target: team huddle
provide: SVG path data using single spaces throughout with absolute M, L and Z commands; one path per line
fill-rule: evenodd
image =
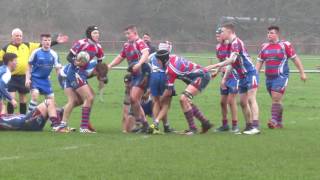
M 41 34 L 41 43 L 22 43 L 22 32 L 19 28 L 12 31 L 12 42 L 4 47 L 0 52 L 0 59 L 3 64 L 0 68 L 0 96 L 2 100 L 1 106 L 0 129 L 13 130 L 42 130 L 48 119 L 54 132 L 69 132 L 77 130 L 68 126 L 68 121 L 73 109 L 78 106 L 82 106 L 82 115 L 79 133 L 96 133 L 95 129 L 90 122 L 90 115 L 94 100 L 94 92 L 87 80 L 96 75 L 99 83 L 99 88 L 103 88 L 107 82 L 107 73 L 124 60 L 128 62 L 128 74 L 124 76 L 125 91 L 122 127 L 124 133 L 130 132 L 139 133 L 160 134 L 160 120 L 163 124 L 163 132 L 168 133 L 177 132 L 169 126 L 168 113 L 172 99 L 176 94 L 174 85 L 177 79 L 182 80 L 186 85 L 185 89 L 180 96 L 180 104 L 188 126 L 181 134 L 190 135 L 207 133 L 214 126 L 192 100 L 196 96 L 206 89 L 211 80 L 221 73 L 222 77 L 220 84 L 222 125 L 214 130 L 218 132 L 231 131 L 231 133 L 252 135 L 259 134 L 261 130 L 260 125 L 259 108 L 256 97 L 259 81 L 259 72 L 265 63 L 266 87 L 272 99 L 271 112 L 271 118 L 268 123 L 270 129 L 283 128 L 282 117 L 283 112 L 282 99 L 288 82 L 289 74 L 288 60 L 291 59 L 299 71 L 301 78 L 304 82 L 307 78 L 304 72 L 303 66 L 292 45 L 287 41 L 280 40 L 280 29 L 276 26 L 269 26 L 267 36 L 268 42 L 263 44 L 259 53 L 256 65 L 254 65 L 243 41 L 236 36 L 234 24 L 225 24 L 217 29 L 216 36 L 218 43 L 216 47 L 216 55 L 220 62 L 204 67 L 173 53 L 173 44 L 168 41 L 161 42 L 156 49 L 151 45 L 148 33 L 142 40 L 139 36 L 137 28 L 132 25 L 123 30 L 127 40 L 118 56 L 108 64 L 102 62 L 104 58 L 104 52 L 102 47 L 99 43 L 99 29 L 95 26 L 89 26 L 86 31 L 86 38 L 76 41 L 71 48 L 67 56 L 68 65 L 62 65 L 57 54 L 51 47 L 56 44 L 68 42 L 68 37 L 60 34 L 54 41 L 50 34 Z M 51 83 L 50 74 L 55 67 L 60 85 L 68 99 L 66 104 L 61 108 L 57 107 Z M 240 98 L 240 104 L 246 124 L 243 130 L 239 129 L 238 120 L 237 98 L 238 94 Z M 18 104 L 15 99 L 15 92 L 19 92 L 19 99 L 20 115 L 13 114 L 14 110 Z M 26 94 L 30 91 L 31 98 L 27 109 Z M 193 119 L 199 119 L 201 126 L 201 131 L 197 127 Z M 38 104 L 39 95 L 45 96 L 45 102 Z M 231 128 L 228 119 L 228 108 L 231 113 Z M 152 125 L 148 123 L 147 115 L 153 119 Z M 5 109 L 4 99 L 8 102 Z

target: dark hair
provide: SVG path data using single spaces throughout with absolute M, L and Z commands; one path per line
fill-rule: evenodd
M 232 31 L 233 32 L 235 32 L 235 28 L 234 24 L 230 23 L 226 23 L 228 24 L 224 24 L 221 26 Z
M 133 30 L 133 31 L 137 31 L 137 27 L 134 25 L 131 25 L 127 26 L 125 29 L 124 27 L 124 31 Z
M 3 64 L 5 65 L 9 65 L 7 64 L 17 58 L 17 55 L 13 53 L 5 53 L 3 57 Z
M 150 37 L 150 34 L 146 32 L 142 34 L 145 35 L 146 35 Z
M 273 25 L 268 27 L 268 31 L 274 30 L 278 32 L 280 32 L 280 28 L 277 26 Z
M 45 37 L 47 38 L 51 38 L 51 34 L 47 33 L 42 34 L 40 35 L 41 39 Z

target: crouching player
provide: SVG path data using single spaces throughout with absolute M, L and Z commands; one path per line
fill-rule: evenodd
M 269 93 L 272 99 L 271 112 L 271 119 L 268 123 L 268 127 L 271 129 L 283 127 L 282 120 L 283 109 L 282 102 L 283 97 L 288 81 L 289 75 L 289 71 L 288 60 L 291 59 L 300 72 L 300 77 L 302 81 L 306 81 L 307 77 L 305 73 L 304 74 L 304 69 L 300 59 L 297 55 L 295 51 L 290 42 L 286 41 L 280 40 L 280 28 L 276 26 L 270 26 L 268 30 L 267 38 L 269 42 L 263 44 L 258 57 L 258 61 L 256 65 L 256 68 L 258 72 L 261 70 L 263 64 L 265 63 L 266 86 Z
M 245 134 L 252 135 L 260 133 L 259 126 L 259 110 L 258 105 L 256 99 L 256 95 L 259 81 L 259 77 L 249 55 L 245 46 L 242 40 L 237 37 L 235 33 L 235 29 L 233 24 L 226 24 L 222 26 L 220 35 L 222 40 L 229 41 L 230 43 L 230 54 L 226 60 L 222 62 L 206 67 L 209 69 L 219 68 L 227 66 L 227 69 L 221 83 L 225 84 L 229 75 L 233 69 L 236 71 L 239 78 L 239 84 L 240 102 L 242 109 L 246 122 L 246 127 L 243 132 Z
M 180 98 L 180 103 L 186 119 L 190 128 L 183 133 L 186 135 L 192 135 L 197 133 L 197 128 L 194 122 L 194 117 L 201 121 L 202 129 L 201 133 L 206 133 L 213 125 L 209 121 L 192 101 L 193 97 L 199 94 L 202 90 L 206 88 L 211 79 L 211 75 L 209 71 L 201 66 L 196 64 L 181 57 L 174 55 L 170 55 L 170 52 L 166 50 L 160 50 L 155 54 L 158 61 L 161 66 L 166 68 L 167 82 L 167 89 L 164 91 L 163 96 L 168 97 L 172 95 L 173 91 L 173 87 L 176 79 L 183 80 L 187 85 L 186 89 L 182 94 Z
M 28 111 L 30 112 L 37 106 L 38 102 L 37 102 L 40 94 L 45 96 L 46 99 L 52 99 L 54 102 L 54 95 L 51 84 L 50 79 L 50 75 L 53 68 L 57 69 L 56 71 L 58 75 L 61 67 L 57 53 L 51 49 L 51 34 L 41 34 L 41 48 L 36 49 L 31 55 L 29 61 L 29 67 L 26 74 L 25 86 L 31 89 L 31 99 L 29 104 Z
M 228 106 L 230 107 L 232 122 L 231 132 L 236 133 L 240 132 L 238 125 L 237 106 L 237 102 L 236 98 L 238 93 L 238 87 L 239 81 L 235 71 L 232 71 L 228 77 L 225 83 L 220 85 L 220 90 L 221 98 L 220 102 L 222 117 L 222 124 L 218 129 L 217 127 L 216 131 L 219 132 L 229 131 L 228 116 L 227 118 L 228 110 Z M 222 40 L 220 36 L 221 32 L 221 28 L 219 28 L 216 32 L 216 38 L 218 42 L 217 46 L 216 47 L 216 56 L 220 62 L 226 60 L 230 53 L 231 44 L 227 41 Z M 222 77 L 223 77 L 225 72 L 225 68 L 219 68 L 222 73 Z
M 149 60 L 152 68 L 152 71 L 150 77 L 150 82 L 149 84 L 152 97 L 153 105 L 152 111 L 153 113 L 154 121 L 153 128 L 153 132 L 154 134 L 159 133 L 159 121 L 162 120 L 165 133 L 169 133 L 174 131 L 174 129 L 170 128 L 170 126 L 168 120 L 168 110 L 170 106 L 172 98 L 172 96 L 166 97 L 163 96 L 163 93 L 166 88 L 167 78 L 165 71 L 165 66 L 163 66 L 159 63 L 157 58 L 156 57 L 156 53 L 154 53 L 149 56 Z M 171 42 L 166 41 L 168 42 L 160 43 L 158 49 L 161 50 L 166 50 L 170 52 L 172 51 L 172 46 Z M 175 90 L 173 90 L 173 94 L 171 95 L 175 95 Z
M 12 53 L 5 53 L 3 57 L 3 64 L 0 68 L 0 101 L 1 99 L 0 106 L 0 112 L 2 112 L 3 104 L 3 100 L 7 100 L 8 101 L 12 104 L 15 109 L 17 105 L 17 103 L 7 90 L 7 85 L 11 78 L 11 73 L 15 70 L 17 61 L 17 55 Z
M 59 124 L 60 119 L 61 121 L 62 110 L 56 110 L 55 104 L 53 100 L 51 99 L 47 99 L 42 103 L 40 104 L 31 111 L 26 114 L 17 114 L 1 115 L 0 118 L 0 130 L 32 131 L 42 131 L 48 119 L 53 119 L 49 117 L 57 117 L 54 122 L 51 123 L 55 124 Z

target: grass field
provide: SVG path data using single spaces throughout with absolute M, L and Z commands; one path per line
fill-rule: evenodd
M 262 134 L 255 136 L 234 135 L 229 133 L 218 134 L 211 132 L 207 134 L 189 137 L 178 135 L 164 135 L 152 136 L 121 133 L 121 111 L 124 88 L 122 81 L 125 71 L 112 71 L 109 75 L 109 82 L 104 95 L 105 102 L 96 101 L 92 113 L 92 121 L 99 133 L 92 135 L 75 133 L 65 134 L 57 134 L 50 132 L 48 125 L 43 132 L 0 132 L 0 179 L 131 179 L 226 179 L 289 180 L 298 179 L 315 180 L 320 179 L 319 171 L 320 159 L 320 145 L 319 141 L 320 113 L 320 87 L 319 74 L 308 74 L 308 82 L 304 83 L 299 80 L 298 74 L 292 74 L 284 103 L 285 110 L 284 115 L 285 128 L 281 130 L 268 130 L 265 124 L 269 118 L 270 99 L 265 89 L 264 80 L 264 75 L 261 74 L 261 85 L 258 95 L 258 101 L 261 112 Z M 200 95 L 195 98 L 195 102 L 216 125 L 220 125 L 219 90 L 219 77 L 211 82 L 207 89 Z M 173 104 L 169 116 L 171 124 L 176 130 L 184 130 L 187 126 L 176 96 L 173 100 Z M 315 56 L 302 56 L 306 69 L 314 69 L 320 62 Z M 56 97 L 58 105 L 63 105 L 67 99 L 57 85 L 57 80 L 53 78 Z M 80 108 L 73 110 L 71 125 L 75 127 L 79 127 L 80 117 Z M 177 92 L 182 92 L 183 83 L 177 83 Z M 239 113 L 241 129 L 244 124 L 242 114 Z M 96 80 L 91 80 L 92 87 L 97 87 Z M 209 60 L 196 60 L 205 65 Z M 208 54 L 197 54 L 201 56 L 208 56 Z

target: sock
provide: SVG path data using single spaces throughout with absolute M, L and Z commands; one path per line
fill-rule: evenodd
M 203 124 L 208 122 L 208 120 L 198 108 L 196 105 L 192 104 L 191 107 L 192 105 L 192 111 L 194 116 Z
M 232 120 L 232 126 L 234 127 L 238 126 L 238 120 Z
M 154 125 L 158 126 L 159 124 L 159 120 L 158 119 L 154 119 L 153 121 Z
M 9 102 L 8 101 L 7 108 L 7 113 L 9 114 L 13 114 L 14 113 L 14 109 L 13 105 Z
M 251 129 L 252 127 L 252 123 L 246 123 L 246 129 Z
M 278 118 L 278 123 L 281 124 L 282 124 L 282 118 L 283 112 L 283 108 L 282 104 L 280 104 L 280 108 Z
M 90 119 L 90 115 L 91 109 L 90 107 L 82 107 L 82 115 L 81 126 L 79 127 L 84 128 L 88 128 Z
M 36 107 L 38 103 L 37 102 L 37 101 L 30 100 L 28 108 L 28 112 L 29 112 L 33 111 Z
M 252 126 L 255 128 L 259 128 L 259 120 L 253 120 Z
M 51 126 L 54 127 L 60 124 L 60 123 L 57 117 L 49 117 L 49 119 L 51 122 L 52 123 Z
M 273 103 L 271 109 L 272 119 L 271 121 L 275 122 L 273 123 L 278 123 L 279 119 L 279 115 L 281 110 L 281 104 L 279 104 Z
M 184 113 L 184 114 L 189 126 L 189 129 L 196 129 L 196 127 L 194 123 L 193 111 L 191 110 L 188 111 Z
M 27 104 L 25 103 L 20 103 L 20 107 L 19 105 L 20 109 L 20 114 L 26 114 L 27 108 Z
M 222 119 L 222 125 L 225 126 L 223 127 L 228 126 L 228 119 Z

